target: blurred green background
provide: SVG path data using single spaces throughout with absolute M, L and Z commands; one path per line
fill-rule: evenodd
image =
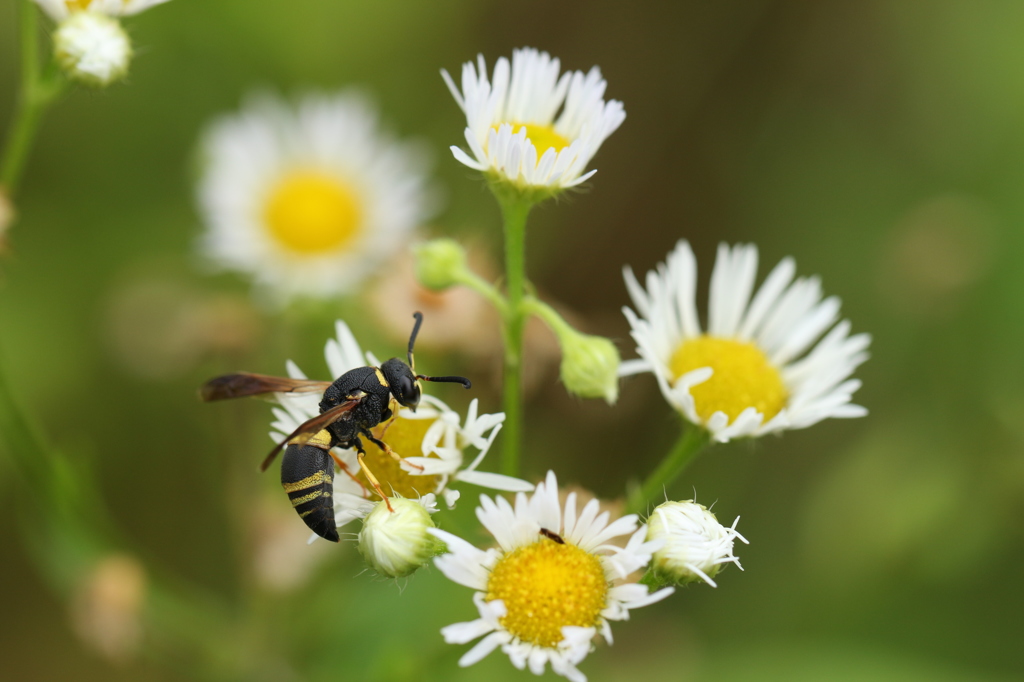
M 615 646 L 600 646 L 581 667 L 591 680 L 1009 680 L 1023 677 L 1024 554 L 1024 267 L 1024 5 L 1016 2 L 593 2 L 345 1 L 174 0 L 125 22 L 139 51 L 127 83 L 100 92 L 76 88 L 47 117 L 28 169 L 8 253 L 0 264 L 0 357 L 19 401 L 72 463 L 94 472 L 90 484 L 113 518 L 123 580 L 174 585 L 216 614 L 203 655 L 143 627 L 140 646 L 105 653 L 89 635 L 88 594 L 55 592 L 36 567 L 50 540 L 25 514 L 25 494 L 0 458 L 0 678 L 7 680 L 311 680 L 526 679 L 499 652 L 466 671 L 455 666 L 465 647 L 443 644 L 439 627 L 476 616 L 468 592 L 429 568 L 398 584 L 366 576 L 353 545 L 305 550 L 306 529 L 292 518 L 274 476 L 253 471 L 267 446 L 267 406 L 257 402 L 203 407 L 195 388 L 211 375 L 240 368 L 277 374 L 290 356 L 312 374 L 325 372 L 321 352 L 335 316 L 345 315 L 363 344 L 384 357 L 402 349 L 361 299 L 276 313 L 250 307 L 246 281 L 206 272 L 194 248 L 202 226 L 194 206 L 195 145 L 201 127 L 258 86 L 287 94 L 357 85 L 375 96 L 391 129 L 430 144 L 447 206 L 430 227 L 499 251 L 499 212 L 477 176 L 451 159 L 446 146 L 461 143 L 464 120 L 438 75 L 483 52 L 489 63 L 524 44 L 550 51 L 572 70 L 599 65 L 629 118 L 601 149 L 589 191 L 535 212 L 530 225 L 530 277 L 547 296 L 574 312 L 587 331 L 609 335 L 632 358 L 620 268 L 652 268 L 681 237 L 693 242 L 706 286 L 717 242 L 754 241 L 761 249 L 761 274 L 786 254 L 843 300 L 843 314 L 875 338 L 856 399 L 871 416 L 716 449 L 695 464 L 674 493 L 710 504 L 752 542 L 737 549 L 746 570 L 723 573 L 717 591 L 697 585 L 615 627 Z M 567 398 L 557 379 L 557 364 L 541 363 L 541 373 L 527 411 L 526 468 L 531 479 L 554 467 L 562 480 L 614 498 L 625 480 L 646 475 L 677 436 L 675 420 L 650 377 L 627 381 L 617 407 Z M 8 124 L 17 82 L 15 1 L 0 0 L 0 125 Z M 204 316 L 237 316 L 238 338 L 178 337 Z M 269 544 L 279 548 L 276 563 L 300 576 L 270 588 L 253 561 Z M 425 353 L 424 366 L 488 375 L 457 351 Z M 484 378 L 477 393 L 488 411 L 501 409 L 495 383 Z M 460 510 L 467 529 L 476 491 L 466 488 Z M 146 608 L 175 612 L 150 594 Z

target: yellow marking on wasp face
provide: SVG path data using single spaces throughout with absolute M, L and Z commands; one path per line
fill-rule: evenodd
M 286 493 L 289 493 L 301 490 L 325 483 L 332 483 L 332 477 L 324 471 L 319 471 L 314 474 L 298 481 L 289 483 L 281 483 Z
M 316 492 L 297 498 L 291 500 L 293 507 L 296 507 L 306 503 L 314 500 L 322 495 L 322 491 L 316 491 Z
M 389 385 L 380 369 L 374 366 L 375 373 L 378 380 L 383 387 L 389 387 Z

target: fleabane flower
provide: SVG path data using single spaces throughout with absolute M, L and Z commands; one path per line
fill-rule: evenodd
M 807 427 L 829 417 L 846 418 L 865 416 L 866 409 L 850 402 L 861 381 L 848 378 L 867 357 L 868 334 L 850 335 L 850 321 L 837 322 L 841 302 L 835 296 L 823 299 L 819 278 L 795 278 L 795 262 L 787 257 L 775 267 L 752 298 L 759 255 L 754 245 L 720 246 L 711 279 L 707 331 L 702 331 L 696 308 L 697 267 L 694 255 L 687 241 L 680 241 L 665 263 L 647 273 L 645 290 L 628 267 L 624 269 L 625 281 L 636 310 L 624 308 L 640 358 L 622 372 L 652 371 L 666 400 L 689 421 L 706 429 L 715 442 Z
M 54 20 L 59 22 L 78 12 L 90 12 L 113 17 L 137 14 L 155 5 L 164 3 L 169 0 L 35 0 L 38 5 Z
M 481 497 L 476 516 L 495 539 L 497 548 L 482 550 L 447 532 L 436 529 L 429 531 L 446 543 L 449 553 L 435 558 L 435 565 L 452 581 L 476 590 L 473 598 L 481 618 L 444 627 L 441 632 L 447 642 L 461 644 L 483 637 L 458 663 L 462 666 L 472 665 L 500 646 L 516 667 L 540 675 L 549 662 L 555 672 L 577 682 L 585 682 L 586 678 L 576 667 L 586 656 L 598 634 L 611 644 L 610 621 L 628 619 L 630 610 L 659 601 L 672 593 L 673 587 L 650 593 L 645 585 L 623 582 L 629 574 L 646 566 L 662 541 L 646 541 L 647 528 L 638 526 L 637 515 L 627 515 L 609 523 L 609 512 L 599 513 L 599 503 L 593 499 L 578 511 L 575 492 L 567 494 L 564 509 L 560 504 L 556 477 L 551 471 L 531 496 L 519 492 L 514 506 L 502 498 Z M 614 538 L 629 536 L 623 548 L 611 542 Z
M 358 549 L 369 567 L 381 575 L 392 578 L 407 577 L 445 549 L 444 542 L 427 531 L 436 527 L 431 518 L 431 514 L 437 511 L 434 494 L 429 494 L 418 500 L 410 500 L 397 496 L 390 498 L 390 510 L 385 502 L 378 502 L 363 520 L 363 524 L 358 536 Z
M 197 193 L 207 228 L 201 243 L 205 255 L 217 266 L 251 275 L 262 293 L 281 303 L 296 296 L 329 297 L 349 292 L 403 245 L 429 212 L 430 197 L 425 174 L 425 157 L 418 145 L 397 140 L 380 130 L 376 110 L 361 96 L 350 91 L 334 94 L 308 94 L 294 106 L 266 94 L 250 98 L 239 113 L 221 118 L 208 128 L 201 144 L 206 164 Z
M 485 58 L 463 64 L 461 92 L 447 71 L 442 70 L 442 76 L 467 119 L 465 137 L 470 153 L 454 145 L 451 149 L 456 159 L 467 166 L 524 189 L 558 190 L 578 185 L 592 176 L 597 170 L 587 171 L 587 167 L 601 145 L 623 122 L 625 114 L 621 101 L 603 99 L 607 84 L 596 65 L 586 74 L 578 71 L 561 73 L 559 60 L 532 48 L 514 50 L 511 64 L 504 56 L 496 62 L 492 79 L 488 79 Z
M 656 507 L 647 522 L 647 539 L 651 541 L 661 541 L 661 547 L 654 553 L 649 571 L 657 584 L 681 584 L 702 580 L 713 587 L 718 587 L 713 579 L 728 563 L 733 563 L 742 570 L 738 559 L 733 552 L 734 543 L 737 539 L 749 545 L 747 540 L 735 530 L 738 516 L 730 527 L 722 525 L 711 511 L 692 500 L 678 502 L 666 502 Z
M 371 431 L 404 458 L 400 463 L 365 438 L 366 462 L 387 493 L 413 500 L 433 493 L 442 498 L 449 508 L 453 507 L 461 494 L 450 486 L 454 483 L 467 483 L 499 490 L 525 491 L 534 489 L 530 483 L 512 477 L 477 470 L 500 430 L 505 414 L 479 414 L 477 399 L 472 401 L 464 419 L 440 400 L 424 393 L 416 411 L 401 407 L 392 421 L 380 424 Z M 332 451 L 345 466 L 345 470 L 333 478 L 336 523 L 338 527 L 370 513 L 379 499 L 359 468 L 356 450 L 336 448 Z M 364 354 L 348 326 L 340 320 L 336 323 L 336 337 L 327 341 L 325 357 L 331 376 L 335 379 L 351 369 L 381 364 L 372 354 Z M 270 436 L 277 443 L 281 442 L 302 423 L 319 414 L 320 395 L 309 393 L 277 394 L 280 406 L 272 410 L 275 418 Z M 307 378 L 294 362 L 287 361 L 288 376 L 298 379 Z M 478 451 L 467 464 L 467 455 L 474 450 Z

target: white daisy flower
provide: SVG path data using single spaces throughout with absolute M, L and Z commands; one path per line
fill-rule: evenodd
M 467 117 L 465 136 L 470 154 L 455 146 L 451 148 L 456 159 L 468 167 L 503 178 L 521 188 L 545 188 L 554 190 L 576 186 L 590 178 L 597 170 L 585 171 L 602 143 L 624 122 L 625 114 L 621 101 L 603 99 L 607 85 L 596 65 L 586 75 L 580 71 L 560 73 L 560 60 L 531 48 L 514 50 L 511 64 L 502 56 L 495 65 L 492 81 L 488 79 L 484 57 L 479 55 L 476 66 L 471 61 L 463 64 L 461 93 L 447 70 L 442 75 L 456 101 Z
M 838 297 L 823 298 L 818 277 L 794 279 L 795 262 L 787 257 L 774 268 L 752 299 L 759 253 L 754 245 L 720 246 L 711 281 L 707 332 L 702 332 L 696 309 L 696 259 L 687 241 L 680 241 L 665 263 L 647 274 L 645 291 L 628 266 L 624 269 L 625 282 L 637 312 L 624 307 L 641 360 L 625 363 L 622 372 L 653 371 L 664 396 L 687 420 L 708 430 L 714 442 L 807 427 L 829 417 L 848 418 L 864 416 L 868 410 L 850 402 L 861 381 L 848 379 L 856 368 L 868 358 L 869 334 L 850 335 L 850 321 L 837 322 L 840 305 Z
M 718 587 L 713 579 L 727 564 L 732 563 L 742 570 L 739 560 L 734 554 L 733 546 L 736 538 L 748 545 L 747 540 L 736 531 L 737 517 L 731 526 L 723 526 L 711 511 L 692 500 L 680 502 L 665 502 L 656 508 L 648 520 L 647 540 L 662 540 L 662 546 L 654 554 L 651 563 L 651 571 L 658 582 L 668 584 L 684 584 L 701 580 L 713 587 Z
M 169 0 L 36 0 L 36 2 L 50 17 L 59 22 L 74 13 L 85 11 L 111 16 L 123 16 L 136 14 L 155 5 L 164 3 Z
M 401 407 L 393 423 L 378 425 L 373 431 L 379 439 L 387 428 L 383 440 L 405 459 L 400 463 L 369 442 L 364 442 L 366 453 L 365 461 L 385 490 L 408 499 L 434 494 L 442 498 L 449 508 L 453 508 L 461 493 L 449 487 L 455 482 L 468 483 L 499 490 L 526 491 L 534 489 L 530 483 L 512 477 L 477 470 L 500 430 L 505 414 L 480 414 L 476 398 L 471 402 L 464 420 L 439 399 L 424 393 L 416 412 Z M 363 478 L 355 450 L 335 448 L 334 452 L 352 475 L 336 475 L 333 482 L 337 527 L 366 516 L 373 508 L 378 497 Z M 277 443 L 282 442 L 302 423 L 319 414 L 320 395 L 290 393 L 276 395 L 281 406 L 273 410 L 275 418 L 270 436 Z M 340 320 L 336 324 L 337 337 L 326 342 L 325 357 L 332 377 L 336 378 L 354 368 L 381 364 L 371 353 L 364 354 L 348 326 Z M 290 377 L 300 379 L 307 378 L 294 362 L 288 361 L 287 370 Z M 471 447 L 479 452 L 467 465 L 466 455 Z
M 549 661 L 555 672 L 577 682 L 587 680 L 576 667 L 586 656 L 598 634 L 611 644 L 610 620 L 628 620 L 630 610 L 659 601 L 673 592 L 673 587 L 650 593 L 645 585 L 621 582 L 631 573 L 646 566 L 663 541 L 645 541 L 646 528 L 638 525 L 637 515 L 628 515 L 609 523 L 609 512 L 599 513 L 599 503 L 593 499 L 578 512 L 575 493 L 569 492 L 562 510 L 555 475 L 550 471 L 531 497 L 518 493 L 514 507 L 504 499 L 482 496 L 476 515 L 494 537 L 498 547 L 483 551 L 445 531 L 434 529 L 429 531 L 446 542 L 449 553 L 435 558 L 435 564 L 449 579 L 478 591 L 473 597 L 481 618 L 451 625 L 441 629 L 446 642 L 461 644 L 483 637 L 459 662 L 460 666 L 472 665 L 500 646 L 519 670 L 528 666 L 533 674 L 541 674 Z M 625 548 L 611 543 L 613 538 L 629 535 Z
M 263 292 L 280 301 L 296 296 L 328 297 L 348 292 L 410 239 L 411 232 L 428 216 L 428 196 L 425 158 L 418 146 L 398 141 L 379 130 L 376 110 L 362 97 L 350 91 L 337 94 L 308 94 L 294 107 L 268 95 L 253 96 L 239 113 L 222 118 L 207 129 L 202 145 L 207 164 L 197 193 L 207 227 L 201 246 L 207 257 L 221 267 L 251 274 Z

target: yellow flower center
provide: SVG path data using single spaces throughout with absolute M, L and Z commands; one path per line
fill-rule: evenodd
M 513 135 L 525 128 L 527 139 L 535 146 L 539 159 L 549 148 L 554 148 L 556 153 L 569 146 L 570 141 L 556 131 L 552 126 L 543 124 L 524 124 L 516 122 L 508 122 L 513 127 Z M 496 131 L 500 124 L 493 126 Z
M 401 468 L 399 462 L 388 455 L 374 444 L 363 438 L 363 443 L 366 450 L 366 464 L 380 483 L 385 493 L 390 494 L 392 490 L 402 497 L 414 499 L 426 494 L 435 492 L 440 478 L 436 475 L 423 476 L 410 474 Z M 399 417 L 395 419 L 385 434 L 384 429 L 386 425 L 380 425 L 372 429 L 375 436 L 390 446 L 395 452 L 404 457 L 411 456 L 422 456 L 421 445 L 426 432 L 435 420 L 425 419 L 407 419 Z M 379 499 L 361 471 L 357 475 L 370 494 L 371 499 Z
M 334 250 L 352 240 L 361 228 L 362 210 L 355 191 L 339 178 L 319 171 L 298 171 L 285 176 L 272 191 L 264 209 L 264 215 L 269 232 L 280 245 L 291 251 L 304 255 L 316 255 Z
M 487 586 L 486 600 L 502 599 L 508 613 L 500 621 L 503 627 L 522 641 L 545 647 L 554 647 L 563 639 L 562 626 L 596 627 L 605 606 L 609 585 L 598 557 L 571 544 L 560 544 L 549 539 L 542 538 L 533 544 L 518 548 L 500 559 L 492 569 Z
M 763 414 L 766 421 L 775 416 L 787 404 L 788 392 L 779 372 L 757 346 L 748 342 L 704 335 L 700 337 L 686 340 L 674 352 L 670 361 L 670 369 L 676 379 L 693 370 L 710 366 L 714 372 L 710 379 L 690 389 L 698 415 L 706 421 L 717 411 L 723 411 L 732 422 L 745 408 L 753 407 Z
M 65 3 L 69 11 L 83 10 L 87 10 L 93 0 L 65 0 Z

